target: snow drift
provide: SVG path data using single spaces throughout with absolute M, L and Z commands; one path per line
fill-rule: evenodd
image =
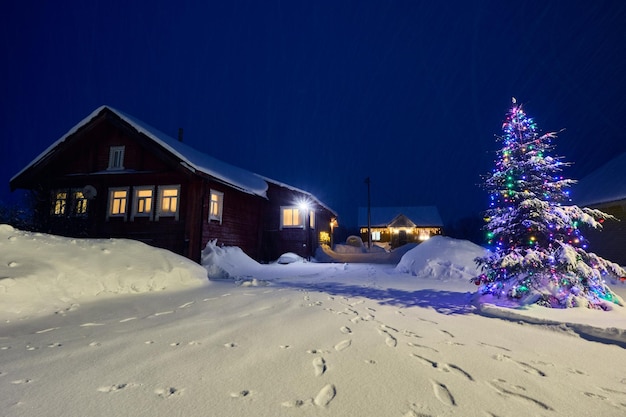
M 27 314 L 43 314 L 71 308 L 82 299 L 109 297 L 122 294 L 132 294 L 202 285 L 207 282 L 206 271 L 199 265 L 185 258 L 162 249 L 154 248 L 140 242 L 122 239 L 78 239 L 21 231 L 7 225 L 0 225 L 0 251 L 4 262 L 0 263 L 0 294 L 2 298 L 0 313 Z
M 404 255 L 396 267 L 396 271 L 400 273 L 407 273 L 422 278 L 434 278 L 440 280 L 469 280 L 478 274 L 479 270 L 475 265 L 474 258 L 486 255 L 489 251 L 471 242 L 442 236 L 434 236 L 411 250 Z

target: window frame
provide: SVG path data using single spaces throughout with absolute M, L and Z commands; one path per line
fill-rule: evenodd
M 69 190 L 71 207 L 70 216 L 73 217 L 85 217 L 88 215 L 89 205 L 89 200 L 85 196 L 83 192 L 83 188 L 73 188 Z
M 51 216 L 56 217 L 65 217 L 67 214 L 67 210 L 69 201 L 70 191 L 67 189 L 56 189 L 51 191 L 51 203 L 50 208 Z M 60 194 L 64 194 L 64 198 L 59 198 Z
M 143 218 L 148 218 L 151 222 L 154 218 L 155 206 L 155 190 L 153 185 L 146 186 L 137 186 L 133 187 L 133 203 L 132 201 L 133 209 L 131 215 L 131 221 L 138 217 Z M 145 211 L 145 206 L 143 211 L 139 211 L 139 203 L 146 200 L 146 199 L 150 199 L 149 207 L 149 211 Z M 139 193 L 143 191 L 150 191 L 151 195 L 148 197 L 140 197 Z
M 223 210 L 224 196 L 224 192 L 218 191 L 210 188 L 209 199 L 209 203 L 208 222 L 217 221 L 221 226 L 223 219 Z M 213 214 L 214 203 L 217 205 L 217 214 Z M 217 196 L 217 201 L 213 202 L 213 196 Z
M 162 217 L 173 217 L 178 222 L 179 218 L 181 199 L 181 188 L 180 183 L 176 185 L 162 185 L 158 186 L 157 199 L 157 205 L 155 217 L 155 220 L 158 220 Z M 168 211 L 163 210 L 164 191 L 175 189 L 177 191 L 176 198 L 176 211 L 166 210 Z M 170 196 L 167 198 L 171 200 Z
M 280 206 L 280 230 L 285 229 L 305 229 L 305 224 L 304 213 L 302 209 L 297 205 L 293 205 L 291 206 Z M 293 213 L 289 217 L 293 220 L 295 212 L 297 212 L 298 222 L 295 224 L 288 224 L 290 225 L 285 224 L 285 211 L 290 210 Z
M 50 215 L 54 218 L 80 218 L 87 217 L 90 205 L 87 198 L 84 196 L 82 188 L 71 188 L 60 188 L 51 190 L 50 209 Z
M 120 145 L 118 146 L 110 146 L 109 151 L 109 161 L 107 170 L 114 171 L 120 171 L 125 169 L 124 167 L 125 145 Z
M 123 218 L 125 222 L 128 217 L 128 206 L 130 198 L 130 187 L 112 187 L 108 189 L 107 219 L 107 220 L 111 218 Z M 124 203 L 124 211 L 121 213 L 113 213 L 113 202 L 116 200 L 121 200 L 121 198 L 119 199 L 114 198 L 114 194 L 120 191 L 124 191 L 126 194 L 124 198 L 123 197 Z

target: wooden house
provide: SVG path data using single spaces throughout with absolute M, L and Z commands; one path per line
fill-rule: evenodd
M 626 153 L 618 156 L 584 178 L 577 184 L 573 186 L 571 191 L 573 202 L 580 206 L 595 208 L 614 216 L 618 220 L 608 220 L 604 222 L 601 230 L 585 230 L 585 236 L 589 242 L 588 251 L 596 253 L 606 259 L 626 267 Z
M 433 236 L 442 234 L 443 224 L 436 206 L 417 206 L 415 207 L 371 207 L 369 222 L 372 242 L 381 246 L 388 246 L 393 249 L 408 243 L 419 243 Z M 364 242 L 368 242 L 368 207 L 358 207 L 358 219 L 361 237 Z
M 208 241 L 216 240 L 219 245 L 237 246 L 254 259 L 271 262 L 287 251 L 310 257 L 318 245 L 331 242 L 331 222 L 336 222 L 337 214 L 309 193 L 231 165 L 206 155 L 126 114 L 107 106 L 101 106 L 45 150 L 10 180 L 10 188 L 32 190 L 36 197 L 36 217 L 42 231 L 65 236 L 103 238 L 130 238 L 173 251 L 198 262 Z

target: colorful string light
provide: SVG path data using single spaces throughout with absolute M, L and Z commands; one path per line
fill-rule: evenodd
M 534 120 L 526 115 L 522 106 L 514 103 L 507 113 L 502 128 L 504 136 L 497 138 L 504 145 L 497 153 L 498 158 L 490 175 L 485 178 L 485 187 L 489 193 L 489 207 L 485 214 L 487 243 L 493 248 L 493 255 L 476 259 L 477 263 L 485 272 L 473 280 L 483 294 L 508 297 L 519 300 L 530 299 L 545 305 L 562 306 L 586 302 L 591 306 L 603 306 L 605 301 L 615 302 L 619 300 L 604 283 L 604 276 L 613 275 L 618 277 L 626 274 L 620 267 L 594 255 L 586 253 L 587 243 L 579 228 L 581 224 L 597 227 L 610 215 L 601 212 L 566 204 L 570 202 L 569 188 L 575 181 L 563 177 L 561 170 L 570 164 L 550 155 L 554 148 L 552 141 L 556 136 L 555 132 L 540 134 Z

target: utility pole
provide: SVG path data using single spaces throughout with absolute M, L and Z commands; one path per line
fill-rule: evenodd
M 368 249 L 371 249 L 372 238 L 371 233 L 371 205 L 370 184 L 370 177 L 365 178 L 365 182 L 367 185 L 367 208 L 368 236 Z

